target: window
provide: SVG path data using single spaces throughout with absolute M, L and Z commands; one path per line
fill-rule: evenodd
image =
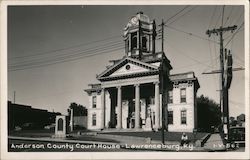
M 131 68 L 129 64 L 125 66 L 126 70 L 129 70 Z
M 168 111 L 168 124 L 173 124 L 173 111 Z
M 95 112 L 92 116 L 92 126 L 96 126 L 96 115 Z
M 181 113 L 181 124 L 186 124 L 186 110 L 182 110 Z
M 185 103 L 186 101 L 186 88 L 182 88 L 180 93 L 181 95 L 180 94 L 181 98 L 181 103 Z
M 125 52 L 126 54 L 129 50 L 129 39 L 126 39 L 125 42 Z
M 145 36 L 143 37 L 142 38 L 142 49 L 143 51 L 147 51 L 147 37 Z
M 173 103 L 173 91 L 169 91 L 168 102 L 169 104 Z
M 131 40 L 131 50 L 137 49 L 137 33 L 134 33 L 130 36 L 132 37 Z
M 96 96 L 93 96 L 92 99 L 92 107 L 95 108 L 96 108 Z

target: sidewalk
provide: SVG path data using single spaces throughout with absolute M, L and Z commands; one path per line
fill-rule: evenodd
M 219 133 L 215 133 L 217 134 L 212 134 L 205 144 L 204 145 L 204 149 L 210 151 L 225 151 L 226 149 L 226 148 L 223 143 L 223 141 Z

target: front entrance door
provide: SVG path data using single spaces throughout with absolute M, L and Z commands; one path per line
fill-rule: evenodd
M 134 128 L 135 126 L 135 101 L 133 100 L 129 100 L 128 108 L 129 106 L 128 111 L 127 126 L 127 128 Z

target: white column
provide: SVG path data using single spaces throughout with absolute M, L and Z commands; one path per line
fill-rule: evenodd
M 122 125 L 122 95 L 121 86 L 118 86 L 117 89 L 118 89 L 117 94 L 117 124 L 116 128 L 121 129 Z
M 155 85 L 155 128 L 158 129 L 160 128 L 160 97 L 159 86 L 159 82 L 154 83 Z
M 105 91 L 104 87 L 101 91 L 101 126 L 100 124 L 101 129 L 104 129 L 105 127 Z
M 135 87 L 135 128 L 139 128 L 140 126 L 140 88 L 139 84 L 136 84 Z
M 70 109 L 70 131 L 73 132 L 73 128 L 74 124 L 73 119 L 73 109 L 74 108 Z

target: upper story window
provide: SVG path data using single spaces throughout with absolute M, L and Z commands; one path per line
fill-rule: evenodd
M 180 101 L 181 103 L 185 103 L 186 101 L 186 88 L 181 88 L 180 93 L 180 99 L 181 97 Z
M 169 105 L 170 104 L 173 103 L 173 91 L 169 91 L 168 100 Z
M 125 52 L 128 53 L 130 49 L 129 48 L 129 39 L 126 39 L 125 42 Z
M 96 108 L 96 104 L 97 100 L 96 96 L 93 96 L 92 99 L 92 108 Z
M 186 110 L 182 110 L 181 113 L 181 124 L 187 124 L 186 121 L 187 117 L 186 112 Z
M 137 33 L 132 33 L 131 36 L 131 51 L 135 49 L 137 49 Z

